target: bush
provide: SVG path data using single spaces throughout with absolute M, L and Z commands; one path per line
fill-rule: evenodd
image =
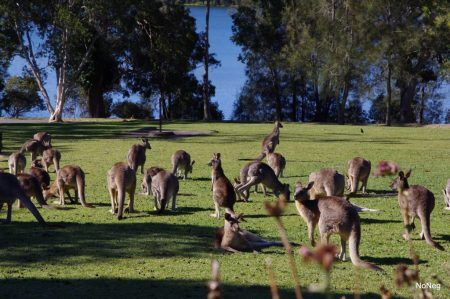
M 150 108 L 143 105 L 143 104 L 131 102 L 132 101 L 124 101 L 122 102 L 113 104 L 112 107 L 111 114 L 117 117 L 122 118 L 130 118 L 141 119 L 150 118 L 152 114 L 152 112 Z

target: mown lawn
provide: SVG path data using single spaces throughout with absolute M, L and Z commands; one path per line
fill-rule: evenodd
M 210 277 L 210 262 L 213 257 L 219 259 L 226 298 L 270 298 L 265 260 L 271 258 L 277 283 L 284 298 L 293 298 L 293 285 L 283 248 L 268 249 L 260 254 L 227 254 L 213 250 L 214 229 L 224 223 L 208 216 L 213 210 L 210 187 L 210 170 L 207 164 L 214 152 L 221 152 L 225 173 L 230 179 L 238 175 L 240 167 L 259 154 L 261 140 L 272 128 L 272 124 L 202 123 L 171 123 L 164 128 L 188 130 L 214 130 L 213 135 L 170 140 L 151 139 L 152 150 L 147 153 L 146 167 L 157 165 L 171 169 L 170 156 L 176 149 L 186 149 L 196 161 L 191 179 L 181 181 L 177 213 L 158 216 L 153 212 L 151 201 L 136 189 L 136 214 L 129 214 L 120 222 L 109 213 L 110 201 L 106 186 L 106 172 L 115 162 L 125 161 L 127 150 L 137 139 L 120 137 L 121 133 L 155 125 L 147 122 L 98 121 L 94 122 L 54 124 L 12 124 L 0 125 L 3 134 L 4 154 L 17 150 L 24 140 L 38 131 L 46 130 L 52 134 L 54 146 L 62 152 L 62 165 L 77 164 L 87 173 L 86 201 L 95 205 L 95 210 L 68 204 L 64 210 L 39 210 L 47 221 L 64 225 L 58 229 L 42 229 L 27 211 L 14 209 L 12 224 L 0 226 L 0 298 L 199 298 L 206 297 L 206 283 Z M 424 282 L 435 282 L 431 275 L 437 274 L 449 286 L 450 214 L 444 208 L 441 190 L 450 175 L 450 128 L 425 128 L 365 126 L 362 135 L 359 126 L 309 125 L 285 123 L 281 133 L 280 144 L 276 149 L 288 159 L 283 182 L 289 183 L 292 190 L 296 181 L 306 182 L 309 173 L 324 167 L 334 167 L 344 174 L 348 160 L 357 155 L 371 160 L 373 165 L 383 159 L 397 161 L 404 169 L 413 168 L 410 184 L 421 184 L 433 191 L 436 197 L 436 207 L 432 214 L 432 236 L 446 248 L 445 253 L 435 250 L 419 239 L 420 226 L 417 221 L 412 243 L 420 258 L 420 274 Z M 351 199 L 356 204 L 382 210 L 378 213 L 361 213 L 362 239 L 360 250 L 362 258 L 385 268 L 386 274 L 363 270 L 356 271 L 350 262 L 337 262 L 332 271 L 332 288 L 335 298 L 352 298 L 356 288 L 366 298 L 378 298 L 379 286 L 384 285 L 399 297 L 411 297 L 411 292 L 407 288 L 395 289 L 392 269 L 399 263 L 411 264 L 408 244 L 400 237 L 403 231 L 396 196 L 381 196 L 390 191 L 388 187 L 391 178 L 370 178 L 369 182 L 369 196 Z M 266 198 L 261 194 L 251 194 L 252 203 L 237 203 L 234 209 L 247 215 L 243 228 L 256 232 L 268 240 L 280 238 L 274 219 L 267 217 L 262 203 L 267 200 L 275 201 L 272 196 Z M 298 215 L 293 204 L 289 204 L 283 220 L 291 241 L 308 244 L 306 225 Z M 296 261 L 303 290 L 323 280 L 323 274 L 316 265 L 302 263 L 296 249 Z M 440 291 L 432 291 L 436 298 L 449 298 L 450 290 L 442 286 Z M 7 170 L 7 156 L 1 156 L 0 167 Z M 305 294 L 305 298 L 321 298 L 321 295 Z M 0 213 L 1 219 L 6 217 L 4 208 Z M 339 244 L 336 235 L 331 241 Z M 138 183 L 143 178 L 139 172 Z

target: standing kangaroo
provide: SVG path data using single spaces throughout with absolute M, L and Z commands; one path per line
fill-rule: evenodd
M 51 135 L 47 132 L 39 132 L 35 134 L 34 133 L 33 139 L 40 141 L 43 145 L 48 147 L 52 147 L 51 142 Z
M 134 212 L 134 196 L 136 185 L 136 174 L 134 170 L 124 162 L 118 162 L 108 171 L 107 175 L 108 189 L 110 194 L 111 202 L 111 214 L 117 214 L 117 219 L 120 220 L 123 218 L 124 207 L 125 201 L 125 193 L 129 194 L 129 198 L 128 210 L 130 213 Z
M 7 219 L 0 219 L 0 222 L 5 223 L 11 223 L 12 210 L 12 206 L 16 199 L 19 199 L 24 206 L 28 209 L 42 226 L 46 226 L 47 224 L 39 212 L 25 192 L 20 185 L 18 180 L 14 175 L 5 173 L 0 173 L 0 209 L 5 202 L 8 208 L 7 213 Z
M 241 184 L 236 185 L 236 189 L 238 193 L 245 197 L 246 196 L 244 192 L 250 189 L 254 185 L 260 184 L 260 183 L 269 188 L 272 189 L 276 197 L 280 196 L 285 200 L 290 200 L 290 193 L 288 184 L 283 184 L 279 181 L 272 168 L 268 165 L 262 162 L 255 161 L 250 164 L 248 170 L 248 179 L 241 177 Z
M 425 239 L 428 244 L 440 250 L 444 250 L 443 247 L 432 239 L 430 229 L 430 217 L 435 205 L 435 198 L 433 193 L 429 190 L 422 186 L 418 185 L 409 186 L 407 178 L 408 179 L 411 174 L 411 169 L 405 175 L 403 171 L 400 171 L 397 178 L 391 183 L 390 188 L 398 190 L 398 201 L 405 228 L 405 232 L 403 236 L 406 240 L 410 240 L 410 232 L 414 227 L 414 221 L 416 216 L 420 219 L 422 228 L 420 235 L 421 239 Z
M 266 156 L 268 164 L 274 171 L 274 172 L 277 177 L 278 178 L 283 177 L 283 172 L 285 168 L 286 164 L 286 161 L 283 155 L 274 152 L 272 153 L 268 152 Z
M 12 174 L 16 175 L 19 173 L 23 173 L 25 169 L 26 165 L 26 160 L 25 156 L 21 153 L 17 152 L 10 155 L 8 161 L 9 170 L 10 174 Z
M 191 158 L 190 156 L 186 151 L 182 150 L 177 150 L 171 157 L 172 167 L 173 165 L 172 173 L 177 176 L 183 176 L 183 179 L 186 180 L 188 175 L 188 173 L 192 173 L 193 166 L 195 162 L 195 160 L 194 159 L 191 163 Z
M 444 197 L 444 201 L 446 206 L 445 208 L 446 210 L 450 210 L 450 179 L 448 179 L 446 187 L 443 191 Z
M 54 195 L 59 194 L 59 200 L 58 204 L 65 205 L 64 195 L 69 189 L 74 189 L 77 198 L 77 194 L 81 203 L 83 207 L 94 207 L 86 203 L 85 198 L 85 175 L 82 169 L 78 166 L 68 165 L 61 168 L 57 173 L 56 179 L 50 187 L 50 188 L 43 191 L 44 197 L 46 199 Z
M 219 207 L 223 207 L 227 213 L 234 215 L 234 211 L 233 208 L 236 201 L 236 196 L 234 188 L 231 183 L 225 175 L 221 165 L 221 153 L 214 153 L 212 158 L 208 165 L 212 168 L 213 196 L 213 200 L 215 208 L 215 212 L 209 216 L 219 219 L 220 215 Z
M 277 145 L 279 144 L 280 128 L 284 128 L 280 121 L 276 120 L 274 124 L 274 127 L 271 133 L 265 137 L 262 143 L 262 152 L 267 151 L 270 153 L 274 152 Z
M 18 179 L 20 185 L 25 192 L 26 195 L 31 198 L 34 197 L 37 201 L 41 207 L 47 208 L 51 208 L 51 206 L 47 205 L 44 199 L 42 192 L 42 188 L 37 178 L 29 174 L 22 173 L 17 175 L 17 179 Z M 18 203 L 17 207 L 22 208 L 20 207 L 24 207 L 23 203 L 19 200 Z
M 294 194 L 295 204 L 299 214 L 307 224 L 308 228 L 308 235 L 312 246 L 315 246 L 314 235 L 315 228 L 318 224 L 322 243 L 328 244 L 331 234 L 339 234 L 341 241 L 341 248 L 338 256 L 340 260 L 345 261 L 346 257 L 346 242 L 349 241 L 349 249 L 351 262 L 356 266 L 378 271 L 384 270 L 375 265 L 361 260 L 359 253 L 359 248 L 361 237 L 360 218 L 356 209 L 346 200 L 340 197 L 330 196 L 322 197 L 319 199 L 311 200 L 310 195 L 310 191 L 315 183 L 311 181 L 306 188 L 302 187 L 301 183 L 298 183 Z
M 177 207 L 176 203 L 176 199 L 179 189 L 179 183 L 178 179 L 176 175 L 161 168 L 157 167 L 153 167 L 148 169 L 144 177 L 143 181 L 141 185 L 143 191 L 148 195 L 153 194 L 154 198 L 154 208 L 159 214 L 165 211 L 166 207 L 168 207 L 170 200 L 172 200 L 172 212 L 175 212 Z
M 278 241 L 270 242 L 272 241 L 267 241 L 254 234 L 250 232 L 245 230 L 241 230 L 239 225 L 240 221 L 238 220 L 243 220 L 241 213 L 239 216 L 235 217 L 228 213 L 225 213 L 225 222 L 224 227 L 219 228 L 216 233 L 215 247 L 220 248 L 227 251 L 235 253 L 240 252 L 256 252 L 268 247 L 275 246 L 283 246 L 283 243 Z
M 356 157 L 348 161 L 348 170 L 347 174 L 348 178 L 348 185 L 352 194 L 356 193 L 358 189 L 358 182 L 362 182 L 361 190 L 366 193 L 367 186 L 367 182 L 370 175 L 371 169 L 371 162 L 360 157 Z
M 333 169 L 325 168 L 327 169 L 321 169 L 320 171 L 311 173 L 309 177 L 309 182 L 314 182 L 313 188 L 310 191 L 310 196 L 314 199 L 321 196 L 343 196 L 345 187 L 345 180 L 344 176 Z
M 20 153 L 23 154 L 26 152 L 30 152 L 31 156 L 31 161 L 33 161 L 38 157 L 36 156 L 41 155 L 44 149 L 44 145 L 41 141 L 33 139 L 29 139 L 23 144 L 21 148 Z
M 132 145 L 132 146 L 129 150 L 127 156 L 128 165 L 129 165 L 136 173 L 139 166 L 141 167 L 141 174 L 144 174 L 144 165 L 146 160 L 146 156 L 145 153 L 147 149 L 151 149 L 151 146 L 147 138 L 141 138 L 142 144 L 138 144 Z
M 262 160 L 266 155 L 266 153 L 262 153 L 261 156 L 258 157 L 253 161 L 247 163 L 242 167 L 240 171 L 240 176 L 238 180 L 238 178 L 234 178 L 235 184 L 233 184 L 233 185 L 235 189 L 239 186 L 247 183 L 249 178 L 249 170 L 251 165 L 255 162 L 261 162 Z M 246 190 L 241 193 L 240 192 L 236 192 L 238 198 L 240 202 L 242 199 L 241 195 L 242 195 L 245 202 L 248 202 L 249 194 L 249 190 Z M 266 196 L 267 192 L 266 188 L 263 184 L 259 184 L 263 187 L 262 188 L 264 196 Z M 258 191 L 258 185 L 255 185 L 255 193 L 259 192 Z
M 49 166 L 54 165 L 55 167 L 56 172 L 60 169 L 60 165 L 61 153 L 57 150 L 53 148 L 47 148 L 43 151 L 42 158 L 42 164 L 47 172 L 48 172 L 48 170 Z

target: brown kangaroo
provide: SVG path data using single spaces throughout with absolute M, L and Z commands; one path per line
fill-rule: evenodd
M 250 164 L 248 170 L 248 177 L 241 177 L 241 184 L 239 184 L 235 187 L 238 193 L 240 193 L 245 199 L 245 191 L 249 190 L 251 187 L 260 183 L 269 188 L 272 189 L 276 197 L 280 197 L 285 200 L 290 200 L 290 193 L 288 184 L 283 184 L 279 181 L 272 168 L 268 165 L 262 162 L 256 161 Z
M 51 142 L 51 135 L 47 132 L 39 132 L 35 134 L 34 133 L 33 139 L 40 141 L 43 145 L 48 147 L 52 147 Z
M 177 207 L 176 203 L 176 199 L 179 189 L 179 184 L 178 179 L 176 175 L 161 168 L 157 167 L 153 167 L 148 169 L 144 177 L 143 181 L 141 185 L 142 190 L 149 196 L 152 191 L 154 198 L 154 209 L 158 211 L 159 214 L 165 211 L 166 207 L 168 207 L 170 200 L 172 200 L 172 212 L 175 212 Z
M 26 195 L 31 198 L 34 197 L 42 208 L 54 208 L 48 205 L 47 205 L 44 199 L 42 192 L 42 188 L 37 178 L 29 174 L 22 173 L 17 175 L 17 179 L 18 179 L 20 185 L 25 192 Z M 24 207 L 23 203 L 20 201 L 18 201 L 17 207 L 21 208 Z
M 49 166 L 54 165 L 55 167 L 56 172 L 60 169 L 60 165 L 61 153 L 57 150 L 53 148 L 47 148 L 43 151 L 42 156 L 42 164 L 47 172 L 48 172 L 48 170 Z
M 443 191 L 444 197 L 444 201 L 446 206 L 445 209 L 450 210 L 450 179 L 448 179 L 446 187 Z
M 242 167 L 240 171 L 240 176 L 238 180 L 238 178 L 234 178 L 235 183 L 233 185 L 235 189 L 239 186 L 247 183 L 249 178 L 248 171 L 249 173 L 250 165 L 251 165 L 255 162 L 261 162 L 262 160 L 266 155 L 266 153 L 262 153 L 261 156 L 258 157 L 253 161 L 247 163 Z M 249 194 L 249 190 L 246 190 L 241 193 L 240 192 L 236 192 L 236 193 L 240 202 L 242 199 L 241 195 L 243 196 L 243 200 L 248 203 Z M 264 196 L 267 196 L 267 192 L 266 187 L 262 184 L 260 184 L 262 188 Z M 258 191 L 258 185 L 255 185 L 255 193 L 259 192 Z
M 322 243 L 328 244 L 331 234 L 339 234 L 341 241 L 341 248 L 338 256 L 343 262 L 346 258 L 346 242 L 349 241 L 349 249 L 351 262 L 356 266 L 378 271 L 384 270 L 375 265 L 361 260 L 359 253 L 359 248 L 361 236 L 360 219 L 358 212 L 346 199 L 334 196 L 330 196 L 320 197 L 319 199 L 311 200 L 310 195 L 310 190 L 315 183 L 311 181 L 306 188 L 302 187 L 301 183 L 297 183 L 294 195 L 295 203 L 298 212 L 307 224 L 309 239 L 312 246 L 315 246 L 314 235 L 314 231 L 317 224 L 318 224 Z
M 48 173 L 42 167 L 39 160 L 34 160 L 36 161 L 33 161 L 32 165 L 29 169 L 29 174 L 35 177 L 38 181 L 42 189 L 46 189 L 49 188 L 50 184 L 50 177 Z
M 343 196 L 345 187 L 345 177 L 334 169 L 326 168 L 319 171 L 311 173 L 309 177 L 309 182 L 314 182 L 313 188 L 310 191 L 310 195 L 313 199 L 317 198 L 321 196 Z
M 17 152 L 10 155 L 8 161 L 9 170 L 10 174 L 12 174 L 16 175 L 19 173 L 23 173 L 25 169 L 26 165 L 26 160 L 25 156 L 21 153 Z
M 188 173 L 192 173 L 193 166 L 195 162 L 195 160 L 194 159 L 191 163 L 191 158 L 190 156 L 186 151 L 182 150 L 177 150 L 171 157 L 172 167 L 173 165 L 172 173 L 177 176 L 183 176 L 184 180 L 187 179 Z
M 362 181 L 362 188 L 363 193 L 366 193 L 367 186 L 367 182 L 370 175 L 371 169 L 371 162 L 360 157 L 356 157 L 348 161 L 348 185 L 352 194 L 356 193 L 358 189 L 358 183 Z
M 416 216 L 420 219 L 422 228 L 420 235 L 421 239 L 425 239 L 428 244 L 440 250 L 444 250 L 443 247 L 432 239 L 430 229 L 430 217 L 435 205 L 435 198 L 433 193 L 429 190 L 422 186 L 418 185 L 409 186 L 407 178 L 408 179 L 411 173 L 411 169 L 405 175 L 403 171 L 400 171 L 397 178 L 391 183 L 390 187 L 394 190 L 398 190 L 398 201 L 405 228 L 405 232 L 403 236 L 406 240 L 410 240 L 410 232 L 414 227 L 414 220 Z
M 38 155 L 42 155 L 43 149 L 44 151 L 44 146 L 42 142 L 38 140 L 33 139 L 29 139 L 23 144 L 21 148 L 20 153 L 23 154 L 26 152 L 30 152 L 31 156 L 31 161 L 34 161 L 37 157 Z
M 139 166 L 141 167 L 141 174 L 144 174 L 144 166 L 146 159 L 146 155 L 145 153 L 147 149 L 151 149 L 151 146 L 149 142 L 148 143 L 148 138 L 141 138 L 142 144 L 138 144 L 132 145 L 132 146 L 129 150 L 127 156 L 128 165 L 129 165 L 136 173 Z
M 0 173 L 0 209 L 5 202 L 8 208 L 7 213 L 7 219 L 0 219 L 0 222 L 5 223 L 11 223 L 12 209 L 12 205 L 18 198 L 22 203 L 33 215 L 42 226 L 47 226 L 47 224 L 39 212 L 25 192 L 20 185 L 18 179 L 14 175 L 5 173 Z
M 110 194 L 111 202 L 111 214 L 117 214 L 117 219 L 120 220 L 123 218 L 124 207 L 125 201 L 125 193 L 129 194 L 129 198 L 128 210 L 130 213 L 134 212 L 134 196 L 136 185 L 136 174 L 134 170 L 124 162 L 118 162 L 108 171 L 107 175 L 108 189 Z
M 267 153 L 266 157 L 267 159 L 268 165 L 273 169 L 275 174 L 278 178 L 283 177 L 283 172 L 285 168 L 286 164 L 286 161 L 283 155 L 274 152 L 272 153 Z
M 284 128 L 280 121 L 276 120 L 274 124 L 274 127 L 271 133 L 265 137 L 262 143 L 262 152 L 266 151 L 270 153 L 274 152 L 277 145 L 279 144 L 280 128 Z
M 225 222 L 224 227 L 219 228 L 216 233 L 215 247 L 220 248 L 227 251 L 235 253 L 240 252 L 257 252 L 265 248 L 273 246 L 283 246 L 283 243 L 278 241 L 267 241 L 254 234 L 250 232 L 245 230 L 241 230 L 239 224 L 240 220 L 244 221 L 241 214 L 234 218 L 231 214 L 227 213 L 225 215 Z
M 231 183 L 225 175 L 221 165 L 221 157 L 220 153 L 214 153 L 212 158 L 208 165 L 212 168 L 213 196 L 213 200 L 215 207 L 215 213 L 209 215 L 218 219 L 220 216 L 220 212 L 219 207 L 223 207 L 227 213 L 234 215 L 234 211 L 233 208 L 236 201 L 236 196 L 234 188 Z
M 83 207 L 94 207 L 88 204 L 85 200 L 85 175 L 83 171 L 79 166 L 72 165 L 68 165 L 61 168 L 57 173 L 56 179 L 51 186 L 47 189 L 43 191 L 44 198 L 47 199 L 52 196 L 58 194 L 60 199 L 57 203 L 61 205 L 65 205 L 64 195 L 68 190 L 73 189 L 76 191 L 76 197 L 78 196 L 81 203 Z

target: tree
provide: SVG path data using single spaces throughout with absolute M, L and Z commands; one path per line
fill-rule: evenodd
M 209 85 L 209 46 L 210 48 L 209 41 L 209 28 L 210 6 L 210 0 L 206 0 L 206 12 L 205 33 L 204 35 L 205 39 L 205 43 L 204 66 L 203 89 L 203 107 L 204 113 L 203 120 L 210 120 L 211 117 L 209 104 L 210 100 Z
M 17 118 L 28 112 L 35 110 L 41 110 L 45 109 L 43 101 L 38 94 L 39 89 L 33 77 L 27 76 L 19 77 L 17 76 L 10 77 L 6 83 L 3 96 L 0 103 L 0 110 L 4 111 L 11 117 Z

